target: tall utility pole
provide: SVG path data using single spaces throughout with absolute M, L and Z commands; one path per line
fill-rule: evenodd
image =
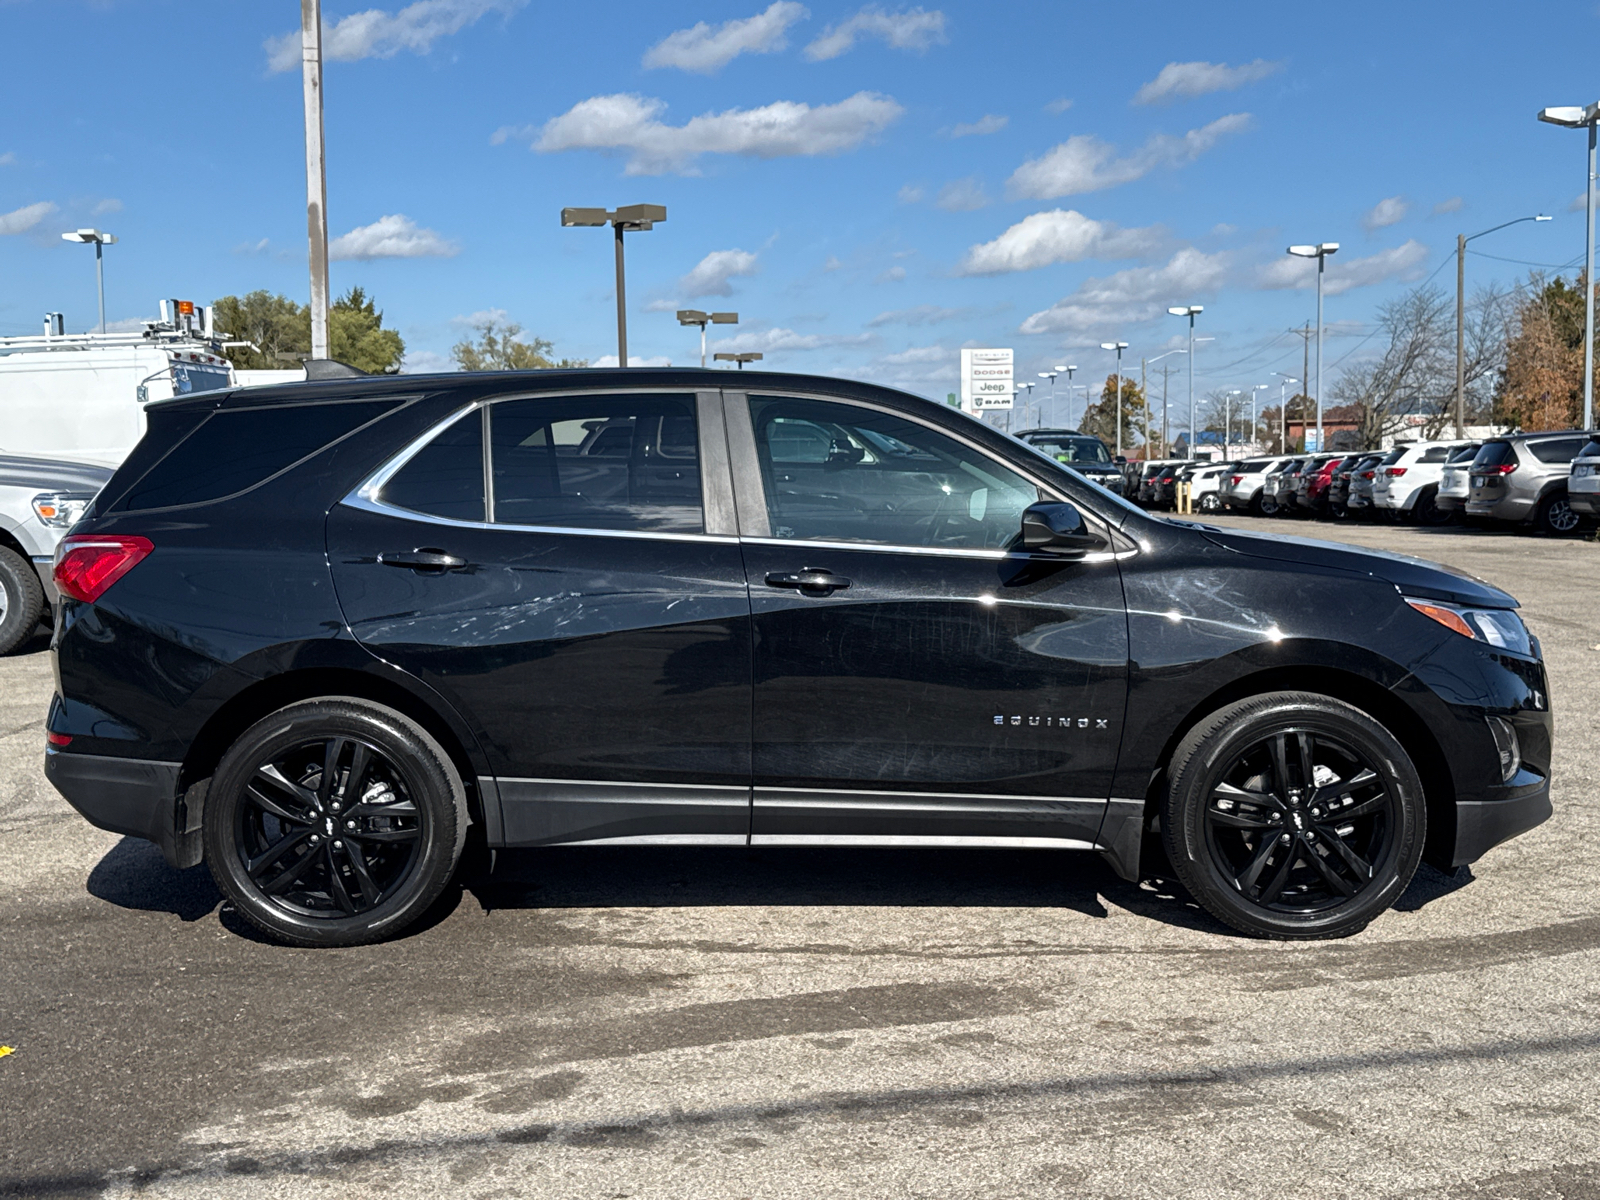
M 1287 254 L 1303 258 L 1314 258 L 1317 263 L 1316 287 L 1317 291 L 1317 332 L 1318 352 L 1316 360 L 1316 377 L 1317 452 L 1321 453 L 1327 450 L 1324 436 L 1323 417 L 1324 396 L 1322 371 L 1324 352 L 1324 313 L 1323 302 L 1326 258 L 1339 250 L 1339 243 L 1325 242 L 1312 245 L 1293 245 L 1287 248 Z
M 305 133 L 308 199 L 307 209 L 310 277 L 311 355 L 312 359 L 327 359 L 329 355 L 329 291 L 323 101 L 321 0 L 301 0 Z
M 1309 345 L 1312 334 L 1309 320 L 1303 329 L 1292 329 L 1289 331 L 1303 338 L 1303 364 L 1302 375 L 1297 382 L 1301 383 L 1303 389 L 1302 393 L 1303 397 L 1309 389 L 1305 382 L 1309 377 Z M 1281 401 L 1282 436 L 1284 440 L 1281 448 L 1284 454 L 1290 453 L 1286 442 L 1287 414 L 1286 403 Z
M 1600 122 L 1600 101 L 1585 106 L 1551 107 L 1538 112 L 1539 121 L 1575 128 L 1587 128 L 1588 151 L 1587 155 L 1585 281 L 1584 388 L 1583 429 L 1593 428 L 1594 352 L 1595 330 L 1595 281 L 1594 277 L 1597 149 L 1597 126 Z
M 1456 362 L 1455 405 L 1455 437 L 1465 440 L 1464 387 L 1464 256 L 1468 242 L 1514 224 L 1530 221 L 1538 223 L 1552 220 L 1543 214 L 1515 219 L 1473 235 L 1458 235 L 1457 246 Z
M 1162 436 L 1162 458 L 1168 457 L 1170 443 L 1168 439 L 1169 427 L 1168 380 L 1171 366 L 1163 366 L 1163 413 Z

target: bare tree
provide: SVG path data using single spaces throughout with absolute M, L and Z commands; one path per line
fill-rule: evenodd
M 1382 306 L 1377 321 L 1387 344 L 1380 354 L 1345 368 L 1332 389 L 1332 396 L 1339 404 L 1355 406 L 1360 415 L 1360 443 L 1374 447 L 1406 425 L 1405 418 L 1416 414 L 1437 417 L 1446 399 L 1446 375 L 1453 394 L 1453 306 L 1439 288 L 1422 287 Z

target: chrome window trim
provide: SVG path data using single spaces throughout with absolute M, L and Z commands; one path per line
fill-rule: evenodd
M 749 844 L 753 846 L 822 846 L 895 848 L 899 847 L 1052 849 L 1061 850 L 1100 851 L 1106 849 L 1094 842 L 1080 839 L 1033 836 L 898 835 L 772 834 L 751 834 Z
M 1059 813 L 1059 805 L 1104 806 L 1105 798 L 972 793 L 951 793 L 927 790 L 893 790 L 772 787 L 756 785 L 754 803 L 759 808 L 817 808 L 879 810 L 886 808 L 931 808 L 941 813 L 1018 814 L 1047 815 Z M 958 803 L 936 803 L 941 801 L 953 801 Z
M 761 537 L 740 537 L 740 543 L 788 548 L 790 547 L 896 553 L 1000 561 L 1011 558 L 1056 562 L 1067 564 L 1119 561 L 1137 555 L 1137 550 L 1093 552 L 1079 558 L 1059 559 L 1047 554 L 1035 554 L 1024 550 L 943 548 L 910 546 L 897 544 Z
M 641 530 L 615 530 L 584 527 L 546 526 L 467 521 L 428 514 L 383 502 L 378 497 L 384 485 L 434 439 L 470 414 L 507 400 L 543 398 L 558 399 L 604 394 L 627 395 L 641 394 L 638 389 L 609 389 L 568 393 L 537 393 L 532 396 L 516 394 L 478 400 L 445 418 L 417 437 L 340 501 L 343 505 L 360 510 L 441 527 L 559 535 L 570 535 L 729 544 L 737 544 L 739 538 L 729 535 Z M 486 516 L 492 516 L 492 492 L 487 475 L 492 458 L 485 427 Z M 695 391 L 683 389 L 653 389 L 653 393 L 695 395 Z

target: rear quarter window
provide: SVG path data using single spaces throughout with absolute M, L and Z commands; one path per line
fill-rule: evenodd
M 1424 452 L 1418 460 L 1420 463 L 1427 464 L 1443 463 L 1448 461 L 1451 451 L 1449 447 L 1439 446 L 1430 448 Z
M 150 469 L 112 511 L 138 511 L 195 504 L 243 492 L 307 458 L 398 405 L 399 399 L 288 405 L 218 411 Z
M 1577 457 L 1587 442 L 1586 437 L 1573 437 L 1528 443 L 1528 448 L 1539 462 L 1551 464 L 1566 463 Z

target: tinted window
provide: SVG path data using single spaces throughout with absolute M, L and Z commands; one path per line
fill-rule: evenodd
M 146 474 L 117 507 L 121 511 L 148 509 L 195 503 L 230 495 L 254 486 L 312 454 L 393 407 L 398 401 L 389 400 L 280 406 L 218 411 Z
M 1600 457 L 1600 438 L 1589 442 L 1584 446 L 1577 457 L 1588 458 Z
M 1539 461 L 1546 463 L 1562 463 L 1569 462 L 1578 455 L 1588 439 L 1582 436 L 1557 439 L 1527 443 L 1528 448 Z
M 1097 438 L 1085 436 L 1072 437 L 1044 438 L 1032 439 L 1032 444 L 1042 451 L 1067 464 L 1111 464 L 1112 458 L 1103 443 Z
M 1424 464 L 1443 463 L 1447 461 L 1451 453 L 1450 447 L 1438 446 L 1426 450 L 1417 461 Z
M 1470 462 L 1474 459 L 1480 448 L 1477 444 L 1473 444 L 1455 449 L 1446 461 L 1450 463 L 1461 463 Z
M 1511 442 L 1498 440 L 1485 443 L 1473 459 L 1473 466 L 1496 466 L 1517 461 Z
M 1246 473 L 1254 473 L 1266 470 L 1270 464 L 1270 460 L 1249 460 L 1241 464 L 1240 470 Z
M 696 423 L 692 397 L 656 395 L 606 396 L 504 401 L 490 406 L 494 522 L 503 524 L 695 533 L 704 531 Z M 815 449 L 790 441 L 783 450 L 806 462 Z
M 750 404 L 772 531 L 774 537 L 950 548 L 1003 548 L 1019 536 L 1022 510 L 1039 499 L 1038 489 L 1011 469 L 945 435 L 899 417 L 843 403 L 752 396 Z M 821 458 L 779 457 L 800 443 L 827 448 Z
M 1406 452 L 1407 447 L 1399 446 L 1390 451 L 1387 455 L 1382 458 L 1379 465 L 1387 466 L 1397 462 Z
M 481 411 L 473 411 L 459 419 L 408 461 L 382 488 L 381 499 L 386 503 L 418 512 L 456 520 L 482 522 L 485 518 Z

